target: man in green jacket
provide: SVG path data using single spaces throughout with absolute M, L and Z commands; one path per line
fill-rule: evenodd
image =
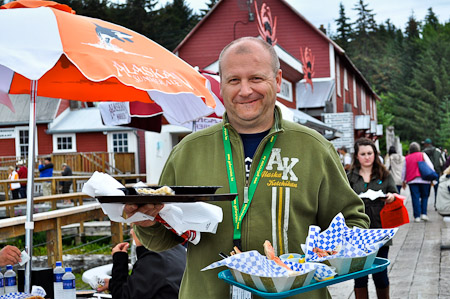
M 199 245 L 188 244 L 187 263 L 180 291 L 180 298 L 230 298 L 230 286 L 216 276 L 223 269 L 199 271 L 219 259 L 219 252 L 228 252 L 236 245 L 242 250 L 257 250 L 262 253 L 264 240 L 272 241 L 276 254 L 301 252 L 300 245 L 305 242 L 310 224 L 326 229 L 335 215 L 342 212 L 349 227 L 355 226 L 368 228 L 369 222 L 362 202 L 349 186 L 347 178 L 333 145 L 315 131 L 300 125 L 283 120 L 279 109 L 275 107 L 276 96 L 280 89 L 282 75 L 278 58 L 273 48 L 259 38 L 245 37 L 230 43 L 221 53 L 219 59 L 219 69 L 221 80 L 221 92 L 226 110 L 222 123 L 187 136 L 172 150 L 161 176 L 160 183 L 164 185 L 186 185 L 223 186 L 218 193 L 238 193 L 238 199 L 233 202 L 213 202 L 222 208 L 224 217 L 223 222 L 219 224 L 216 234 L 202 233 Z M 144 245 L 153 251 L 162 251 L 177 245 L 184 240 L 154 221 L 143 221 L 135 224 L 136 234 Z M 147 204 L 141 207 L 126 205 L 125 212 L 130 216 L 138 210 L 155 217 L 163 206 Z M 329 298 L 328 289 L 324 288 L 299 295 L 294 298 Z M 239 298 L 249 298 L 241 294 Z

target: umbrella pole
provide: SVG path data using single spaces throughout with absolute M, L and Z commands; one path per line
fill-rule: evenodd
M 36 137 L 36 108 L 37 86 L 38 80 L 31 80 L 31 87 L 30 110 L 29 122 L 28 157 L 27 187 L 27 204 L 26 211 L 25 234 L 25 249 L 31 259 L 26 264 L 25 268 L 24 287 L 24 292 L 29 293 L 31 292 L 31 279 L 33 250 L 33 236 L 34 224 L 33 220 L 34 202 L 34 179 L 35 157 L 36 151 L 35 147 Z

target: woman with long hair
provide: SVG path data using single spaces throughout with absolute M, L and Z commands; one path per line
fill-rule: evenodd
M 363 198 L 365 206 L 365 213 L 370 217 L 370 228 L 381 228 L 381 223 L 380 212 L 386 203 L 390 203 L 394 201 L 397 190 L 393 177 L 383 164 L 379 158 L 378 150 L 372 140 L 365 138 L 360 138 L 355 142 L 353 160 L 351 168 L 348 177 L 350 184 L 354 191 L 358 194 L 364 193 L 370 189 L 374 191 L 382 191 L 386 197 L 378 198 L 374 200 Z M 372 275 L 376 287 L 377 297 L 380 299 L 389 298 L 389 281 L 387 273 L 387 268 L 383 271 Z M 354 289 L 356 298 L 368 298 L 368 276 L 355 279 L 355 284 Z M 391 239 L 382 247 L 378 250 L 377 257 L 388 258 L 389 247 L 392 243 Z
M 414 222 L 421 222 L 421 220 L 428 221 L 427 211 L 428 199 L 430 192 L 431 182 L 422 179 L 420 173 L 417 162 L 421 161 L 425 161 L 430 168 L 434 170 L 434 167 L 430 159 L 427 154 L 421 152 L 420 145 L 416 142 L 412 142 L 409 147 L 409 154 L 405 158 L 405 164 L 402 172 L 403 188 L 406 188 L 406 184 L 408 184 L 410 191 L 412 201 L 414 218 L 415 218 Z

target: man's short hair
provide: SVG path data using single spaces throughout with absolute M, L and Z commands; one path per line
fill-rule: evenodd
M 274 74 L 274 76 L 276 76 L 278 71 L 280 68 L 280 62 L 275 50 L 272 45 L 261 39 L 256 37 L 246 36 L 248 37 L 242 37 L 233 41 L 226 46 L 224 48 L 221 52 L 219 56 L 219 74 L 221 78 L 222 69 L 221 65 L 222 63 L 223 57 L 227 50 L 232 46 L 242 41 L 248 40 L 249 41 L 254 41 L 258 43 L 264 47 L 269 53 L 271 57 L 271 63 Z M 241 45 L 243 46 L 237 50 L 241 52 L 242 53 L 248 51 L 248 49 L 245 45 Z
M 50 162 L 51 162 L 51 157 L 47 157 L 43 159 L 46 160 Z
M 341 150 L 347 153 L 347 148 L 345 146 L 341 146 L 343 147 L 340 147 L 340 151 Z

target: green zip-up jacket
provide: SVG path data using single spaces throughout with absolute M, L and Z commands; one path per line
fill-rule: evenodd
M 350 187 L 338 155 L 333 145 L 317 132 L 298 124 L 282 120 L 280 110 L 275 108 L 275 122 L 268 135 L 262 140 L 255 153 L 250 172 L 250 180 L 253 176 L 266 143 L 270 136 L 277 134 L 277 138 L 254 195 L 253 199 L 242 224 L 242 250 L 257 250 L 264 255 L 263 242 L 268 239 L 273 245 L 278 256 L 284 253 L 301 253 L 300 244 L 305 243 L 310 225 L 318 225 L 324 230 L 328 227 L 333 217 L 342 212 L 349 227 L 357 226 L 368 229 L 370 219 L 364 212 L 363 202 Z M 240 136 L 229 124 L 225 115 L 222 123 L 187 136 L 173 149 L 167 161 L 161 176 L 160 183 L 165 185 L 222 186 L 216 193 L 230 193 L 226 167 L 222 133 L 222 126 L 229 128 L 231 145 L 238 190 L 240 207 L 242 207 L 244 187 L 246 183 L 243 145 Z M 201 271 L 201 269 L 220 259 L 219 252 L 229 253 L 233 246 L 233 227 L 231 202 L 210 202 L 221 207 L 224 215 L 223 222 L 219 224 L 216 234 L 202 233 L 199 245 L 188 244 L 187 263 L 180 291 L 180 298 L 215 298 L 220 299 L 229 298 L 230 286 L 216 276 L 223 268 Z M 167 250 L 183 240 L 161 225 L 157 224 L 149 228 L 136 227 L 135 232 L 146 247 L 155 251 Z M 292 298 L 322 299 L 331 297 L 324 287 Z

